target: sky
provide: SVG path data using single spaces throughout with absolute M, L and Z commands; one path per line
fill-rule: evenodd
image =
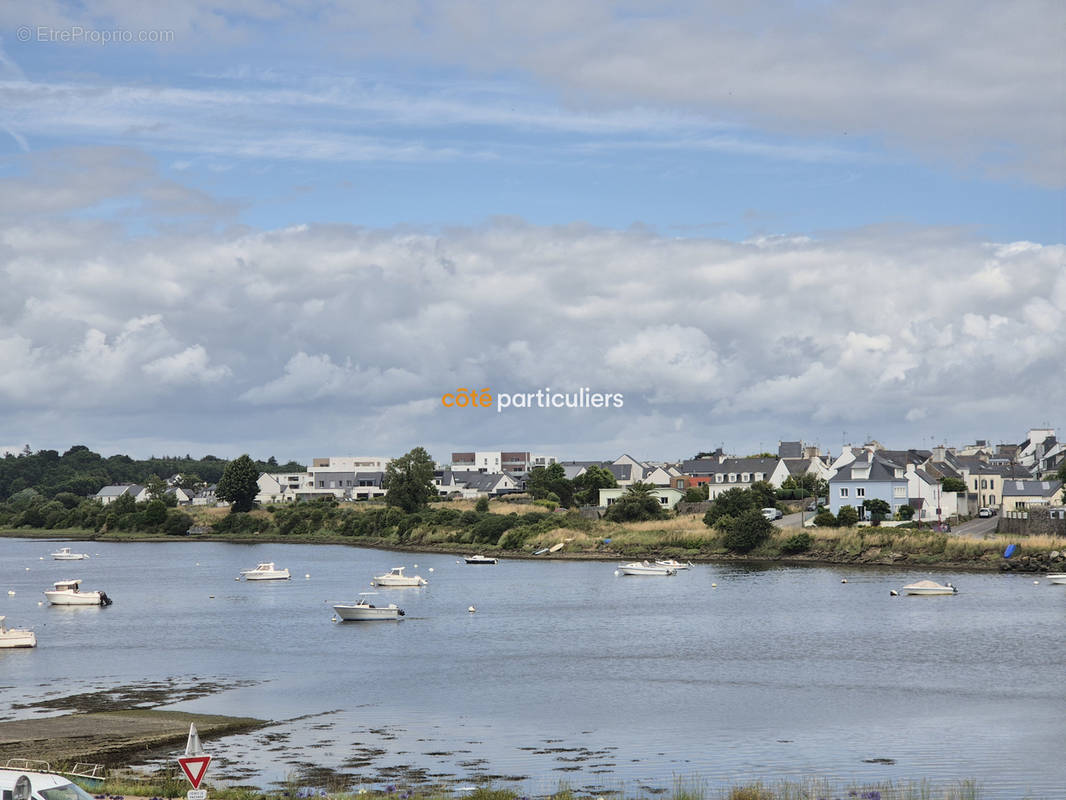
M 1063 3 L 609 2 L 170 0 L 0 4 L 0 450 L 90 448 L 105 453 L 276 457 L 282 461 L 332 455 L 397 455 L 421 445 L 442 462 L 455 450 L 521 449 L 568 458 L 680 459 L 717 447 L 743 455 L 798 439 L 833 451 L 874 438 L 892 447 L 1022 441 L 1030 427 L 1066 427 L 1066 59 Z M 503 395 L 587 390 L 625 398 L 607 408 L 446 408 L 441 398 L 461 387 Z

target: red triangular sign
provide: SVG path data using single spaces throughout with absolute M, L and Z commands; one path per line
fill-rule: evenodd
M 194 789 L 198 788 L 206 772 L 208 765 L 211 760 L 211 756 L 205 755 L 199 756 L 183 756 L 178 758 L 179 764 L 181 768 L 192 785 Z

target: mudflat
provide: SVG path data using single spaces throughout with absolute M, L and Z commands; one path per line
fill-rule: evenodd
M 200 736 L 204 738 L 247 731 L 266 725 L 267 721 L 251 718 L 196 714 L 186 712 L 137 709 L 73 714 L 53 717 L 0 722 L 0 764 L 11 758 L 30 758 L 53 762 L 72 761 L 94 761 L 113 767 L 122 765 L 133 755 L 170 744 L 185 744 L 191 723 L 195 723 Z

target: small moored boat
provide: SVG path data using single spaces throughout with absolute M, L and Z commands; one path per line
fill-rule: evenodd
M 944 585 L 935 582 L 930 580 L 923 580 L 902 587 L 904 594 L 911 595 L 949 595 L 957 593 L 957 589 L 949 583 Z
M 397 620 L 405 615 L 404 611 L 393 604 L 381 607 L 376 606 L 370 603 L 367 597 L 377 593 L 360 592 L 360 599 L 355 604 L 338 604 L 333 606 L 334 610 L 342 621 Z
M 261 562 L 254 569 L 246 570 L 242 570 L 240 574 L 247 580 L 287 580 L 291 577 L 288 569 L 277 569 L 274 562 Z
M 47 590 L 43 593 L 52 605 L 98 606 L 107 606 L 112 604 L 112 600 L 102 591 L 80 591 L 81 579 L 54 582 L 52 590 Z
M 550 547 L 543 547 L 533 552 L 532 555 L 537 556 L 545 554 L 550 551 Z
M 88 559 L 90 556 L 86 553 L 76 553 L 72 552 L 70 547 L 61 547 L 60 549 L 50 554 L 54 560 L 77 560 Z
M 652 564 L 646 561 L 622 565 L 617 568 L 617 572 L 623 575 L 652 576 L 671 576 L 677 574 L 677 569 Z
M 420 576 L 408 576 L 404 574 L 405 567 L 393 567 L 389 573 L 379 576 L 375 576 L 372 581 L 372 585 L 391 587 L 417 587 L 427 585 L 428 582 Z
M 1066 585 L 1066 573 L 1050 573 L 1045 576 L 1045 580 L 1053 584 Z
M 29 648 L 36 647 L 37 642 L 35 634 L 32 630 L 24 629 L 8 629 L 5 624 L 6 616 L 0 616 L 0 648 Z
M 489 564 L 494 565 L 498 563 L 498 559 L 494 557 L 486 557 L 479 554 L 465 558 L 465 564 Z
M 669 559 L 665 560 L 656 560 L 654 565 L 662 567 L 671 568 L 677 570 L 681 570 L 688 569 L 694 565 L 691 562 L 683 563 L 673 559 Z

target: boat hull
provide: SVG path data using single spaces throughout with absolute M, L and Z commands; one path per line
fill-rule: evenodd
M 625 565 L 617 568 L 622 575 L 635 576 L 672 576 L 677 574 L 677 570 L 672 568 L 637 565 Z
M 89 556 L 86 554 L 53 554 L 53 560 L 80 560 L 87 559 Z
M 1066 573 L 1055 573 L 1053 574 L 1048 574 L 1045 579 L 1049 582 L 1053 584 L 1066 585 Z
M 372 582 L 375 586 L 394 587 L 419 587 L 427 584 L 424 579 L 418 578 L 392 578 L 383 576 L 374 578 Z
M 356 604 L 340 604 L 332 607 L 342 621 L 365 621 L 398 620 L 404 615 L 404 611 L 391 604 L 387 607 L 373 607 Z
M 102 593 L 97 591 L 91 592 L 82 592 L 72 593 L 64 591 L 45 591 L 44 594 L 51 604 L 56 605 L 81 606 L 100 606 L 105 605 Z
M 244 576 L 246 580 L 251 581 L 287 580 L 289 580 L 290 576 L 287 570 L 286 571 L 273 574 L 264 573 L 256 574 L 250 574 L 246 573 Z
M 23 648 L 29 648 L 36 647 L 37 643 L 35 634 L 33 631 L 17 629 L 9 629 L 0 633 L 0 648 L 4 649 Z
M 905 595 L 921 596 L 944 595 L 952 595 L 956 593 L 952 588 L 940 588 L 936 589 L 926 588 L 921 588 L 919 589 L 904 589 Z
M 498 559 L 494 558 L 480 557 L 482 558 L 475 557 L 465 558 L 465 563 L 471 565 L 495 565 L 498 563 Z

